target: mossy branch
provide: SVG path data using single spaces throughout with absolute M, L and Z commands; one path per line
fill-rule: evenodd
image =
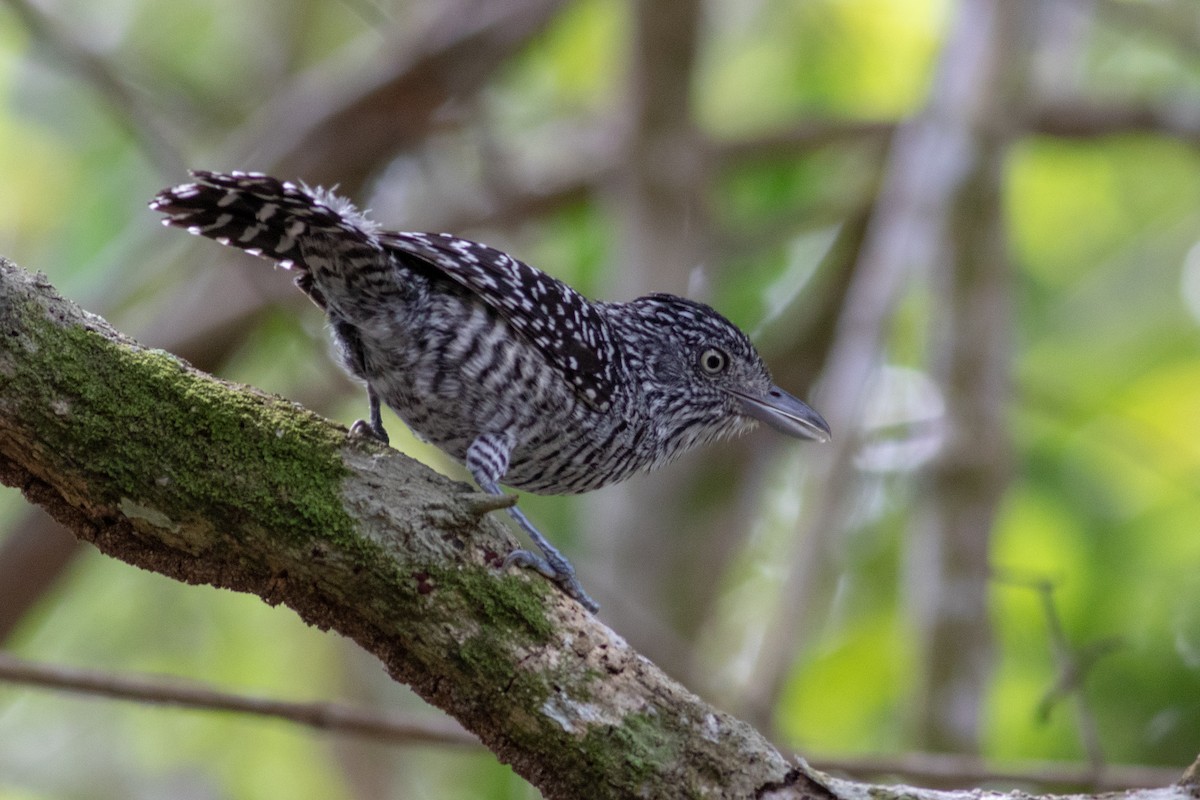
M 670 796 L 674 793 L 744 796 L 785 779 L 792 767 L 751 728 L 709 707 L 666 677 L 605 626 L 536 576 L 500 568 L 501 556 L 513 547 L 502 522 L 485 514 L 476 489 L 441 476 L 385 446 L 347 436 L 345 430 L 277 397 L 216 380 L 165 352 L 145 349 L 58 296 L 46 281 L 0 259 L 0 477 L 108 555 L 173 578 L 255 593 L 271 604 L 285 603 L 311 624 L 339 631 L 379 657 L 392 675 L 456 718 L 549 797 Z
M 921 794 L 834 780 L 784 758 L 757 731 L 709 706 L 666 676 L 599 621 L 537 577 L 501 568 L 501 555 L 515 545 L 473 488 L 441 476 L 378 443 L 347 437 L 345 430 L 277 397 L 216 380 L 168 353 L 146 349 L 57 295 L 48 283 L 0 258 L 0 481 L 19 488 L 78 535 L 112 557 L 177 579 L 254 593 L 270 604 L 284 603 L 312 625 L 337 630 L 380 658 L 391 675 L 449 713 L 550 798 L 701 797 L 840 798 Z M 1163 796 L 1186 797 L 1190 787 L 1180 785 Z

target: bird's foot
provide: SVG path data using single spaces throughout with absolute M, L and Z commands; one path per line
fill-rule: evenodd
M 349 430 L 351 436 L 369 437 L 379 441 L 386 445 L 390 443 L 389 437 L 382 425 L 383 424 L 374 425 L 366 420 L 359 419 L 352 424 Z
M 513 550 L 505 559 L 504 566 L 515 566 L 535 570 L 558 585 L 566 594 L 577 601 L 593 614 L 599 611 L 599 604 L 586 593 L 576 576 L 574 567 L 560 554 L 552 549 L 544 557 L 524 549 Z
M 593 614 L 599 610 L 599 604 L 584 591 L 570 562 L 543 536 L 517 506 L 506 503 L 508 513 L 528 535 L 541 554 L 521 549 L 511 552 L 504 561 L 504 567 L 512 565 L 534 569 L 555 583 L 569 596 L 577 601 Z M 474 440 L 467 452 L 466 465 L 480 487 L 487 493 L 498 497 L 503 495 L 496 481 L 506 472 L 513 443 L 511 436 L 506 434 L 482 434 Z M 484 511 L 492 510 L 491 503 Z

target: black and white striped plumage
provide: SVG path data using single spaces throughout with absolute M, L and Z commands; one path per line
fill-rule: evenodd
M 298 270 L 297 284 L 327 313 L 347 370 L 367 384 L 373 407 L 371 430 L 384 437 L 376 409 L 380 398 L 417 434 L 466 464 L 485 489 L 501 483 L 536 493 L 583 493 L 659 466 L 692 447 L 749 429 L 757 419 L 794 436 L 825 440 L 829 430 L 816 412 L 775 387 L 748 337 L 708 306 L 662 293 L 624 303 L 592 302 L 565 284 L 496 249 L 445 234 L 382 231 L 346 201 L 327 192 L 253 173 L 196 173 L 193 182 L 162 191 L 151 204 L 171 224 Z

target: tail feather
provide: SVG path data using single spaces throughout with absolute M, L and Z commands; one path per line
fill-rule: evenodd
M 305 260 L 305 240 L 332 239 L 344 248 L 380 250 L 375 234 L 376 226 L 347 201 L 325 190 L 313 189 L 257 173 L 235 172 L 225 174 L 192 170 L 194 181 L 164 190 L 151 201 L 150 208 L 166 215 L 163 223 L 278 262 L 288 268 L 310 269 Z

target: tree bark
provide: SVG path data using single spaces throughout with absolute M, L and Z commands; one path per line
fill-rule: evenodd
M 621 638 L 536 576 L 500 568 L 501 557 L 514 546 L 501 522 L 482 516 L 496 502 L 376 443 L 347 438 L 342 429 L 280 398 L 215 380 L 165 352 L 145 349 L 56 295 L 45 281 L 0 260 L 0 477 L 109 556 L 185 581 L 245 591 L 290 607 L 310 624 L 339 631 L 379 657 L 391 675 L 452 715 L 549 797 L 752 796 L 764 786 L 784 785 L 794 768 L 752 728 L 708 706 L 635 653 Z
M 498 503 L 375 442 L 347 437 L 344 430 L 285 400 L 216 380 L 164 351 L 148 350 L 57 295 L 48 283 L 0 258 L 0 477 L 107 555 L 179 580 L 254 593 L 270 604 L 284 603 L 311 624 L 346 635 L 377 656 L 392 676 L 453 716 L 550 798 L 701 797 L 758 798 L 913 797 L 911 788 L 886 789 L 836 780 L 786 759 L 754 729 L 704 703 L 631 649 L 619 636 L 536 576 L 500 568 L 501 556 L 513 546 L 501 523 L 484 515 Z M 1161 791 L 1161 797 L 1198 797 L 1196 787 L 1180 785 Z

